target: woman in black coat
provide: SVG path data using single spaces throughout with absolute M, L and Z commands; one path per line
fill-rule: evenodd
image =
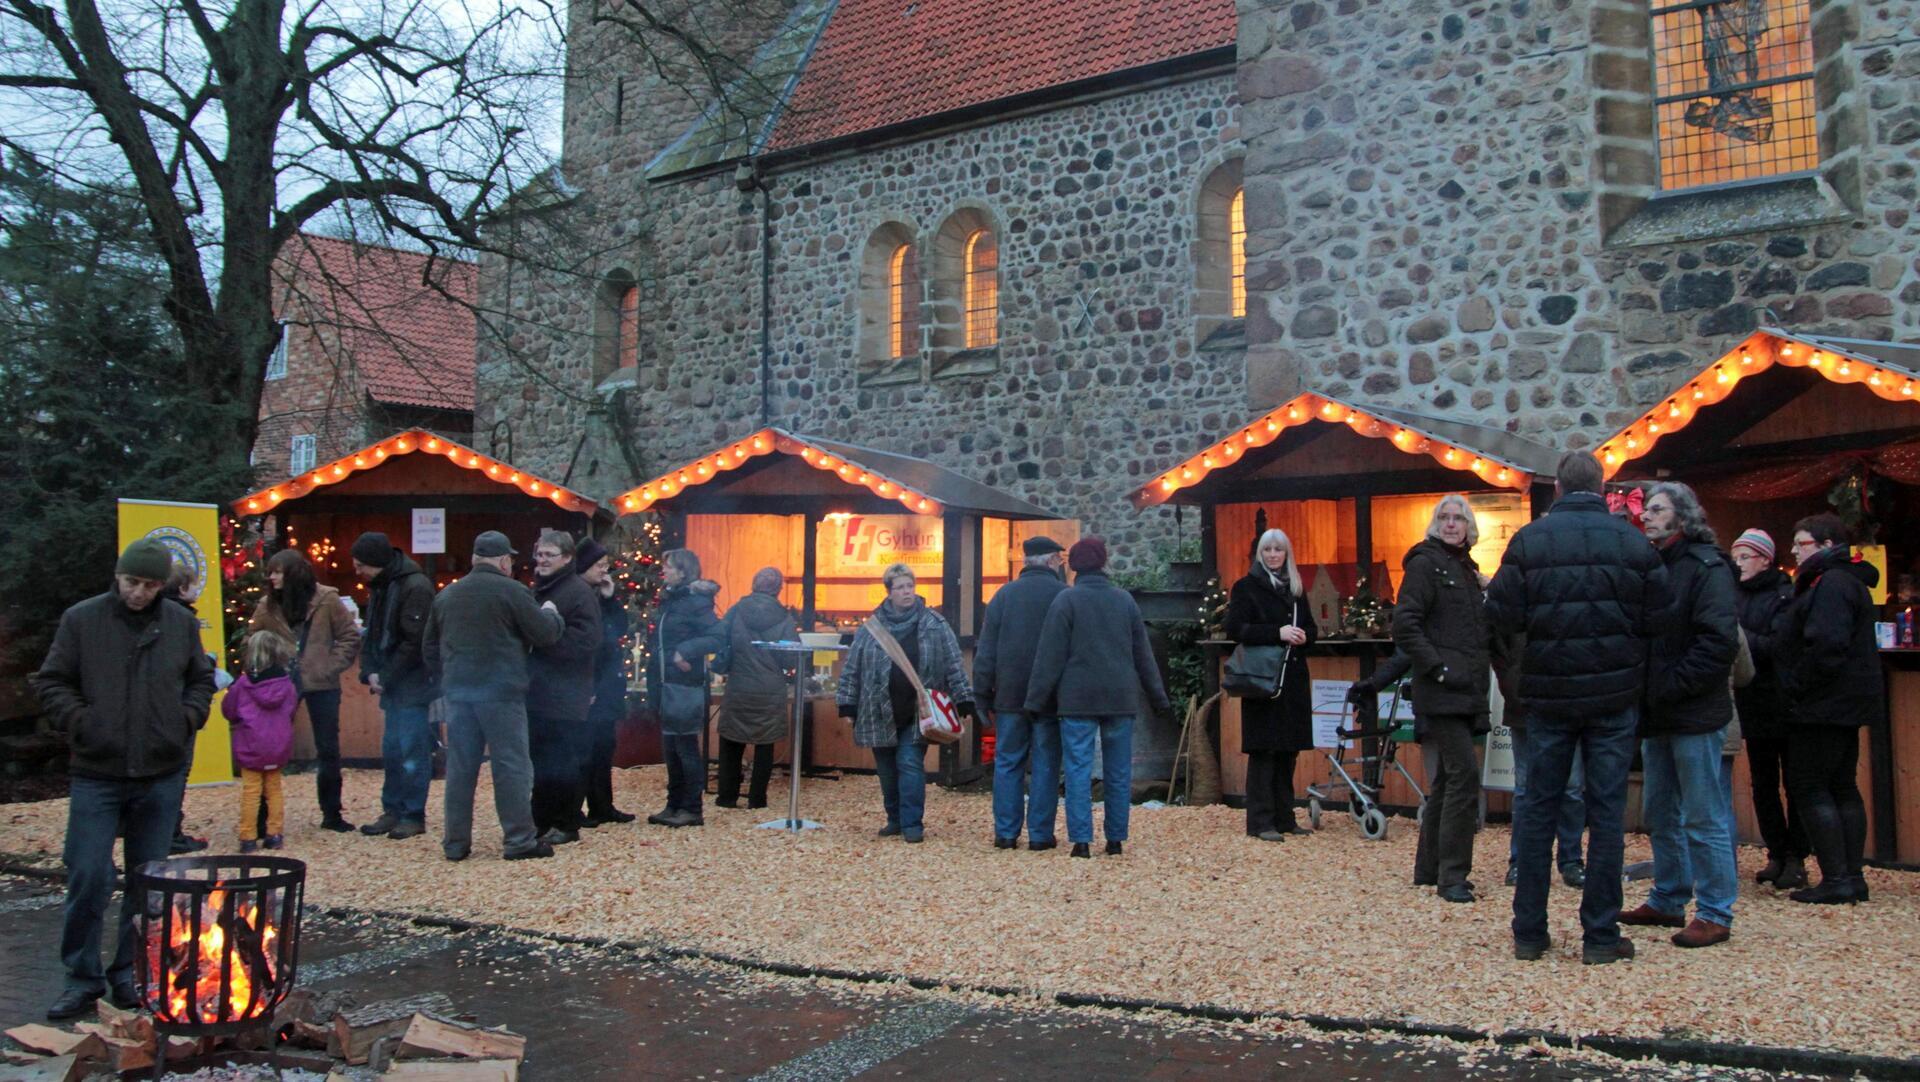
M 705 693 L 708 677 L 707 657 L 724 648 L 724 634 L 714 601 L 719 585 L 701 578 L 700 559 L 690 550 L 676 549 L 663 553 L 663 591 L 654 615 L 648 664 L 648 692 L 661 721 L 663 753 L 668 769 L 668 802 L 661 812 L 649 816 L 647 822 L 675 827 L 702 826 L 706 768 L 699 746 L 707 721 Z
M 1480 790 L 1474 736 L 1488 731 L 1492 651 L 1481 578 L 1469 551 L 1478 538 L 1477 522 L 1465 497 L 1456 494 L 1443 497 L 1434 507 L 1426 538 L 1412 547 L 1403 560 L 1404 575 L 1393 614 L 1393 637 L 1397 651 L 1408 659 L 1413 685 L 1416 738 L 1434 770 L 1416 853 L 1414 884 L 1435 886 L 1438 896 L 1452 903 L 1475 900 L 1469 883 Z
M 1807 886 L 1804 860 L 1811 852 L 1796 808 L 1782 800 L 1782 784 L 1786 773 L 1788 729 L 1791 715 L 1781 682 L 1775 648 L 1778 625 L 1793 596 L 1793 580 L 1775 567 L 1775 549 L 1770 535 L 1752 528 L 1736 539 L 1729 552 L 1741 578 L 1737 584 L 1738 617 L 1754 664 L 1754 678 L 1733 691 L 1740 728 L 1750 766 L 1753 808 L 1770 861 L 1756 876 L 1756 882 L 1773 883 L 1777 890 Z
M 1231 590 L 1225 621 L 1226 636 L 1244 645 L 1279 645 L 1288 649 L 1279 695 L 1271 699 L 1241 698 L 1242 749 L 1248 756 L 1246 787 L 1247 834 L 1264 840 L 1279 841 L 1286 834 L 1307 834 L 1296 822 L 1292 781 L 1298 753 L 1313 747 L 1311 681 L 1304 652 L 1317 639 L 1317 629 L 1305 596 L 1289 537 L 1280 529 L 1270 529 L 1260 537 L 1251 569 Z

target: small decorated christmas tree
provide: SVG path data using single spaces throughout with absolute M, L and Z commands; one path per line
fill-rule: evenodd
M 1392 608 L 1373 593 L 1370 577 L 1363 576 L 1357 581 L 1354 595 L 1345 605 L 1343 616 L 1345 631 L 1356 638 L 1369 638 L 1384 637 L 1388 631 Z
M 1225 637 L 1224 622 L 1230 595 L 1216 576 L 1207 580 L 1198 613 L 1204 636 L 1211 639 L 1221 639 Z

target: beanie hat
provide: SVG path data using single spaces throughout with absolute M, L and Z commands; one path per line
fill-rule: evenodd
M 575 562 L 576 571 L 584 572 L 609 554 L 603 545 L 595 539 L 588 537 L 579 542 L 576 549 Z
M 1068 567 L 1076 574 L 1102 571 L 1108 560 L 1108 551 L 1103 539 L 1093 536 L 1089 536 L 1076 541 L 1068 551 Z
M 141 538 L 128 545 L 117 560 L 115 573 L 163 582 L 169 578 L 173 561 L 172 555 L 165 545 L 150 538 Z
M 370 531 L 361 534 L 351 547 L 351 554 L 353 559 L 368 566 L 384 568 L 392 561 L 395 551 L 387 536 L 383 532 Z
M 1776 559 L 1776 546 L 1769 534 L 1757 528 L 1745 530 L 1729 548 L 1747 547 L 1771 562 Z

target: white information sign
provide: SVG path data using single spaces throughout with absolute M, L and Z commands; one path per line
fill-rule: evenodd
M 1312 712 L 1315 747 L 1333 748 L 1341 744 L 1336 731 L 1343 726 L 1352 727 L 1353 719 L 1344 697 L 1352 682 L 1340 680 L 1314 680 L 1312 684 Z M 1391 689 L 1379 693 L 1375 711 L 1380 726 L 1386 726 L 1390 720 L 1396 725 L 1410 721 L 1412 717 L 1411 703 L 1403 697 L 1396 706 Z
M 1512 731 L 1504 725 L 1504 700 L 1496 679 L 1491 681 L 1489 699 L 1491 730 L 1486 740 L 1482 783 L 1483 790 L 1514 791 L 1515 782 Z
M 412 508 L 411 555 L 430 554 L 440 554 L 446 552 L 446 517 L 444 508 L 416 508 Z

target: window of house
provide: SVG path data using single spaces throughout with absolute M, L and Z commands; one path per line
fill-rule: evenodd
M 902 243 L 895 248 L 889 259 L 887 282 L 889 344 L 890 358 L 903 358 L 919 353 L 918 309 L 920 301 L 917 263 L 912 243 Z
M 628 285 L 619 293 L 618 308 L 617 368 L 636 368 L 639 360 L 640 331 L 639 290 L 637 285 Z
M 289 469 L 290 474 L 297 475 L 313 469 L 317 461 L 317 438 L 314 434 L 292 436 L 291 443 Z
M 1244 198 L 1244 188 L 1236 188 L 1233 194 L 1229 210 L 1229 244 L 1228 249 L 1231 289 L 1230 314 L 1234 319 L 1244 318 L 1246 313 L 1246 285 Z
M 285 378 L 287 374 L 287 355 L 290 330 L 285 324 L 280 324 L 281 333 L 268 359 L 264 379 L 269 380 L 276 380 Z
M 968 349 L 987 348 L 997 343 L 998 316 L 997 248 L 992 233 L 984 228 L 973 232 L 966 240 L 964 257 L 965 277 L 965 344 Z
M 1810 30 L 1810 0 L 1652 0 L 1651 12 L 1660 189 L 1668 191 L 1763 178 L 1814 169 L 1818 165 L 1813 46 Z
M 1192 299 L 1196 345 L 1203 348 L 1235 349 L 1244 347 L 1244 321 L 1248 308 L 1246 244 L 1247 232 L 1242 158 L 1231 158 L 1217 165 L 1203 178 L 1196 192 L 1192 255 L 1194 290 Z

